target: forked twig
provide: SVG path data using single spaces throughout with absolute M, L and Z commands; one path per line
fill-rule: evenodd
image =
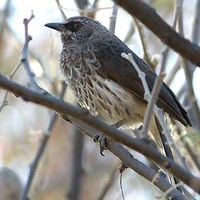
M 33 77 L 33 74 L 30 69 L 28 58 L 28 45 L 32 38 L 28 34 L 28 26 L 31 20 L 35 17 L 32 11 L 30 18 L 29 19 L 25 18 L 23 21 L 25 29 L 25 40 L 23 48 L 21 53 L 21 57 L 18 63 L 13 70 L 8 76 L 8 79 L 11 80 L 12 80 L 14 76 L 22 64 L 24 64 L 26 70 L 28 75 L 29 75 L 30 82 L 31 82 L 33 86 L 37 85 Z M 0 106 L 0 110 L 1 112 L 3 108 L 8 105 L 7 99 L 8 93 L 8 91 L 5 91 L 4 96 L 3 94 L 2 102 Z

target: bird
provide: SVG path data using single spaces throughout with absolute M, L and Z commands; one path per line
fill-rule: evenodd
M 44 25 L 61 33 L 62 50 L 60 56 L 60 68 L 67 82 L 77 98 L 78 103 L 92 114 L 98 116 L 110 125 L 115 125 L 119 123 L 122 126 L 136 126 L 143 123 L 144 118 L 148 102 L 144 98 L 144 88 L 141 80 L 134 66 L 129 61 L 122 57 L 122 53 L 130 54 L 142 72 L 144 72 L 146 81 L 150 91 L 152 91 L 157 75 L 144 60 L 140 58 L 124 43 L 116 36 L 99 22 L 91 18 L 83 16 L 76 16 L 67 19 L 63 22 L 48 23 Z M 163 110 L 169 117 L 180 122 L 185 126 L 191 126 L 191 122 L 184 108 L 170 88 L 163 82 L 157 100 L 157 106 Z M 153 115 L 149 130 L 150 134 L 158 146 L 162 146 L 159 132 L 155 117 Z

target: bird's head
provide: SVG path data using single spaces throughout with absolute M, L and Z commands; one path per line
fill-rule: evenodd
M 76 43 L 80 44 L 88 40 L 91 36 L 95 37 L 96 34 L 97 36 L 100 30 L 102 31 L 102 26 L 104 31 L 106 29 L 98 22 L 90 18 L 86 17 L 79 16 L 77 17 L 72 17 L 61 23 L 49 23 L 44 25 L 60 32 L 62 41 L 64 43 L 70 44 L 71 43 L 75 44 Z

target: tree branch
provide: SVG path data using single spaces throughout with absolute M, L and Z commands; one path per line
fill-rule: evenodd
M 173 49 L 182 56 L 189 60 L 198 66 L 200 66 L 200 47 L 186 39 L 181 36 L 157 14 L 155 10 L 149 6 L 143 1 L 139 0 L 114 0 L 117 4 L 129 12 L 129 14 L 135 16 L 166 44 Z
M 178 199 L 182 200 L 186 199 L 183 195 L 170 184 L 165 177 L 159 174 L 159 173 L 148 167 L 146 165 L 134 158 L 132 154 L 120 144 L 115 143 L 114 141 L 108 138 L 107 137 L 106 143 L 108 151 L 109 150 L 117 157 L 121 160 L 124 165 L 132 169 L 137 173 L 143 177 L 148 180 L 154 185 L 160 189 L 164 194 L 164 195 L 170 199 Z M 74 125 L 80 129 L 83 133 L 92 138 L 96 135 L 96 129 L 95 129 L 87 124 L 85 124 L 77 120 L 72 119 Z M 70 118 L 66 119 L 67 120 Z
M 31 21 L 35 16 L 34 15 L 32 11 L 30 18 L 29 19 L 25 18 L 24 19 L 23 21 L 25 30 L 25 40 L 21 55 L 21 59 L 20 62 L 22 63 L 27 74 L 31 85 L 32 87 L 39 90 L 40 89 L 41 89 L 38 85 L 35 80 L 35 75 L 31 70 L 29 61 L 28 56 L 28 51 L 29 43 L 32 39 L 33 38 L 29 35 L 28 30 L 28 26 Z
M 142 140 L 134 138 L 123 132 L 118 130 L 114 127 L 107 125 L 104 121 L 99 118 L 95 116 L 90 115 L 87 111 L 84 110 L 71 105 L 51 95 L 47 92 L 45 93 L 41 93 L 31 90 L 12 81 L 10 81 L 6 78 L 0 74 L 0 87 L 10 91 L 17 96 L 21 97 L 26 101 L 30 101 L 40 105 L 42 105 L 60 113 L 64 116 L 67 116 L 74 120 L 78 120 L 78 121 L 86 124 L 89 126 L 94 128 L 97 132 L 101 132 L 110 137 L 114 140 L 127 146 L 139 152 L 156 163 L 162 168 L 166 170 L 174 175 L 190 187 L 196 192 L 200 193 L 200 179 L 196 177 L 175 163 L 170 159 L 163 156 L 154 148 Z

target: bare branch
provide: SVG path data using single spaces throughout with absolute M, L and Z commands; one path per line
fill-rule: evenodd
M 144 119 L 144 125 L 142 131 L 143 135 L 146 135 L 148 131 L 148 127 L 151 121 L 151 114 L 154 110 L 154 112 L 160 124 L 167 139 L 167 140 L 173 149 L 176 154 L 177 157 L 185 168 L 187 169 L 184 160 L 181 155 L 179 151 L 174 143 L 172 138 L 170 134 L 170 131 L 164 119 L 163 113 L 161 109 L 157 107 L 156 103 L 155 105 L 156 98 L 158 94 L 156 92 L 160 90 L 162 78 L 162 74 L 159 75 L 161 76 L 158 76 L 155 82 L 153 89 L 152 94 L 151 94 L 146 81 L 145 77 L 145 73 L 142 71 L 140 69 L 132 57 L 133 56 L 129 53 L 127 56 L 125 53 L 122 53 L 122 57 L 123 57 L 130 61 L 135 68 L 138 73 L 139 77 L 140 77 L 145 91 L 144 98 L 148 102 L 150 102 L 148 104 L 151 109 L 150 111 L 148 110 L 148 106 L 147 105 L 147 110 L 145 116 L 146 117 L 147 116 L 146 122 Z M 165 65 L 166 56 L 163 56 L 164 60 L 163 65 Z M 167 53 L 168 48 L 167 47 L 165 52 Z M 149 116 L 148 117 L 148 112 L 149 112 Z
M 162 57 L 163 58 L 161 64 L 160 72 L 155 81 L 154 86 L 151 93 L 150 100 L 149 98 L 148 103 L 144 119 L 144 123 L 143 130 L 145 132 L 147 132 L 150 124 L 151 122 L 153 110 L 154 106 L 156 103 L 161 87 L 164 75 L 164 70 L 166 65 L 167 55 L 169 51 L 169 48 L 165 48 L 163 52 Z M 150 93 L 149 94 L 150 96 Z
M 24 20 L 25 32 L 25 41 L 21 55 L 21 58 L 19 62 L 13 70 L 8 77 L 11 81 L 12 80 L 15 74 L 22 64 L 24 64 L 24 65 L 27 70 L 28 74 L 32 74 L 30 71 L 30 69 L 28 59 L 28 44 L 31 40 L 31 36 L 28 35 L 28 25 L 30 21 L 34 18 L 33 11 L 29 19 L 25 18 Z M 2 102 L 0 106 L 0 111 L 6 106 L 8 105 L 7 98 L 8 94 L 8 90 L 7 92 L 6 90 L 3 96 Z M 32 75 L 28 77 L 30 77 L 31 83 L 32 81 L 34 86 L 35 84 L 35 80 L 31 80 L 33 79 Z
M 129 12 L 129 13 L 137 18 L 144 24 L 156 35 L 166 44 L 169 46 L 182 56 L 189 60 L 198 66 L 200 66 L 200 47 L 196 44 L 192 43 L 186 39 L 182 37 L 171 27 L 156 13 L 154 9 L 147 5 L 144 1 L 138 0 L 114 0 L 117 4 Z M 162 27 L 163 28 L 158 28 L 158 27 Z
M 0 75 L 0 87 L 13 92 L 17 96 L 21 96 L 24 100 L 33 102 L 47 107 L 62 114 L 64 116 L 68 116 L 71 120 L 77 120 L 83 123 L 88 124 L 88 126 L 93 127 L 97 132 L 101 132 L 115 140 L 141 153 L 145 156 L 153 161 L 161 167 L 171 173 L 197 192 L 200 193 L 200 179 L 196 177 L 175 163 L 170 159 L 165 157 L 159 153 L 156 149 L 149 145 L 144 141 L 139 139 L 133 138 L 127 134 L 119 130 L 114 127 L 108 125 L 97 117 L 91 115 L 83 109 L 77 108 L 51 95 L 47 92 L 45 93 L 41 93 L 33 91 L 5 78 L 4 76 Z
M 157 77 L 154 86 L 152 90 L 151 96 L 148 102 L 147 109 L 145 114 L 144 121 L 143 131 L 146 132 L 148 131 L 149 126 L 151 122 L 154 105 L 156 104 L 157 100 L 162 84 L 162 83 L 165 73 L 166 64 L 167 60 L 167 56 L 169 52 L 169 47 L 165 46 L 165 47 L 162 53 L 162 58 L 159 75 Z M 182 0 L 178 0 L 178 3 L 175 10 L 175 16 L 173 24 L 173 27 L 174 29 L 178 21 L 178 17 L 180 13 L 180 8 L 182 4 Z
M 139 35 L 141 42 L 143 50 L 144 56 L 144 60 L 150 65 L 153 70 L 154 68 L 155 70 L 156 66 L 153 62 L 152 63 L 150 57 L 149 59 L 149 55 L 148 55 L 146 46 L 147 46 L 145 43 L 145 37 L 143 33 L 143 28 L 142 26 L 134 16 L 134 19 L 136 26 L 138 30 Z
M 5 91 L 3 95 L 2 102 L 0 106 L 0 113 L 4 107 L 8 105 L 7 96 L 8 98 L 8 91 Z M 11 80 L 12 80 L 15 74 L 20 67 L 22 63 L 21 64 L 21 59 L 20 61 L 10 74 L 9 76 L 8 74 L 8 79 Z
M 183 0 L 176 0 L 175 14 L 174 17 L 172 28 L 175 29 L 176 29 L 176 26 L 180 15 L 182 11 Z
M 172 197 L 176 199 L 185 200 L 186 198 L 174 187 L 170 184 L 169 183 L 166 178 L 144 164 L 138 160 L 134 158 L 132 154 L 121 145 L 119 143 L 115 143 L 115 142 L 108 138 L 107 139 L 107 149 L 108 149 L 116 156 L 120 159 L 125 166 L 129 167 L 135 171 L 137 173 L 149 181 L 156 186 L 162 191 L 165 193 L 166 197 L 170 198 Z M 96 135 L 96 129 L 75 119 L 72 119 L 74 125 L 79 128 L 82 132 L 92 138 Z M 69 119 L 70 118 L 66 119 L 69 120 Z
M 179 70 L 180 68 L 180 57 L 178 57 L 172 68 L 172 69 L 167 75 L 164 80 L 164 82 L 168 85 L 170 85 L 172 82 L 175 76 Z
M 62 15 L 63 20 L 66 20 L 67 18 L 63 10 L 61 5 L 60 4 L 60 0 L 55 0 L 59 11 L 60 11 L 61 17 Z
M 31 21 L 35 16 L 34 17 L 33 10 L 29 19 L 25 18 L 23 21 L 25 29 L 25 40 L 24 45 L 22 51 L 21 58 L 21 62 L 23 65 L 29 78 L 30 83 L 32 87 L 39 90 L 40 89 L 41 89 L 38 85 L 35 80 L 35 75 L 31 70 L 28 57 L 28 51 L 29 43 L 32 39 L 33 38 L 29 35 L 28 30 L 28 26 Z
M 115 31 L 116 22 L 118 10 L 118 5 L 114 3 L 113 8 L 112 14 L 110 18 L 110 24 L 109 29 L 114 35 Z
M 188 61 L 184 59 L 183 58 L 183 63 L 186 80 L 186 84 L 187 83 L 185 88 L 183 88 L 183 91 L 187 93 L 187 94 L 184 100 L 184 104 L 188 105 L 189 102 L 190 106 L 188 110 L 189 115 L 193 123 L 194 128 L 196 128 L 196 130 L 200 130 L 200 112 L 199 108 L 195 94 L 193 86 L 193 73 L 191 68 L 195 67 L 191 65 L 190 65 Z M 190 112 L 191 110 L 192 112 L 192 113 Z
M 135 32 L 135 28 L 132 21 L 131 21 L 129 26 L 129 30 L 126 35 L 123 42 L 126 43 L 129 41 Z
M 145 77 L 142 81 L 144 86 L 145 91 L 148 95 L 146 101 L 147 99 L 148 103 L 144 119 L 144 124 L 142 132 L 145 133 L 149 132 L 148 131 L 148 129 L 152 119 L 153 111 L 158 118 L 159 121 L 163 129 L 165 135 L 169 144 L 170 144 L 174 151 L 176 155 L 179 159 L 183 165 L 187 169 L 183 158 L 182 157 L 179 151 L 174 143 L 172 138 L 170 134 L 170 131 L 166 123 L 165 123 L 163 115 L 161 110 L 156 106 L 156 102 L 161 88 L 164 75 L 166 66 L 167 59 L 167 55 L 168 55 L 170 49 L 166 46 L 163 51 L 162 54 L 162 58 L 160 70 L 159 74 L 156 79 L 152 92 L 150 93 L 149 89 L 146 82 L 146 81 Z M 180 13 L 180 8 L 182 4 L 182 0 L 178 1 L 175 11 L 175 18 L 173 23 L 173 27 L 175 27 L 178 21 L 178 17 Z M 130 60 L 136 69 L 136 67 L 137 63 L 133 62 L 133 59 L 130 59 Z M 141 71 L 138 66 L 137 68 L 139 69 L 136 71 Z
M 102 7 L 100 8 L 96 7 L 81 9 L 76 8 L 78 9 L 72 9 L 64 7 L 61 5 L 60 5 L 63 10 L 72 11 L 78 11 L 76 12 L 87 14 L 96 12 L 100 10 L 106 10 L 114 8 L 112 7 Z M 94 5 L 96 5 L 95 3 Z
M 183 93 L 187 93 L 187 96 L 185 96 L 184 101 L 183 101 L 185 105 L 191 104 L 190 110 L 189 108 L 188 110 L 188 114 L 193 123 L 194 129 L 195 127 L 198 131 L 200 128 L 200 112 L 199 107 L 197 103 L 193 87 L 193 76 L 196 69 L 196 67 L 191 63 L 184 59 L 183 58 L 183 63 L 186 80 L 186 87 L 183 87 Z M 192 29 L 192 38 L 191 38 L 194 43 L 198 43 L 199 41 L 200 24 L 197 22 L 199 22 L 200 14 L 200 3 L 198 0 L 196 3 L 196 8 L 194 17 L 194 21 Z M 182 17 L 179 21 L 179 31 L 181 35 L 184 35 L 183 30 L 183 24 Z M 192 100 L 195 99 L 195 101 Z

